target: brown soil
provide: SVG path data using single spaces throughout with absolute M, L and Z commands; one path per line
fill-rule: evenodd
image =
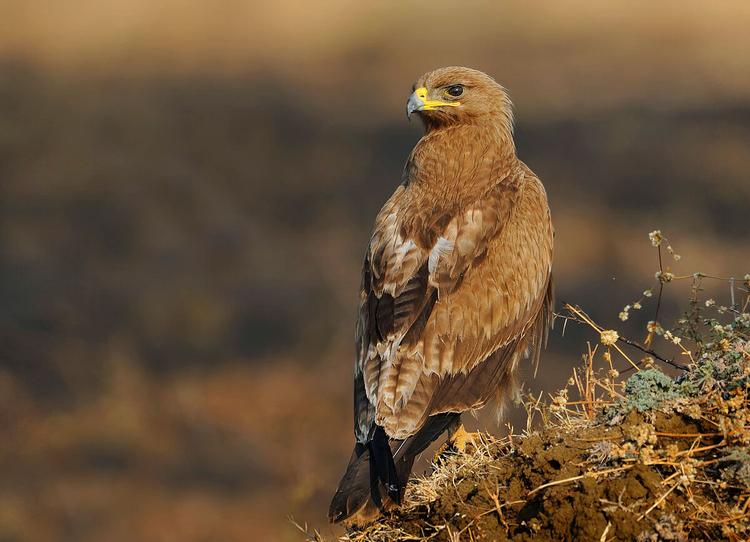
M 583 475 L 595 468 L 599 472 L 610 470 L 601 460 L 601 443 L 639 441 L 639 432 L 646 422 L 645 415 L 632 412 L 623 422 L 613 427 L 598 425 L 567 432 L 555 427 L 527 437 L 511 449 L 507 444 L 497 445 L 491 453 L 497 457 L 478 471 L 470 471 L 453 481 L 454 491 L 442 491 L 436 500 L 397 514 L 385 521 L 401 530 L 420 539 L 449 540 L 461 531 L 461 540 L 481 540 L 546 541 L 575 540 L 579 541 L 622 540 L 687 540 L 675 518 L 685 499 L 677 493 L 639 520 L 642 513 L 664 493 L 663 474 L 657 467 L 637 463 L 628 468 L 609 474 Z M 656 413 L 647 420 L 658 433 L 693 434 L 706 431 L 693 421 L 678 414 L 670 415 Z M 659 446 L 674 444 L 682 451 L 694 441 L 689 438 L 660 437 Z M 544 484 L 578 477 L 582 478 L 535 490 Z M 461 460 L 456 457 L 446 457 L 444 461 Z

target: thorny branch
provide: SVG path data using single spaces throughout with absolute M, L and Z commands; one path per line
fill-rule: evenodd
M 646 347 L 634 340 L 618 335 L 618 341 L 628 345 L 637 349 L 644 353 L 649 355 L 660 361 L 678 369 L 684 371 L 688 371 L 688 366 L 675 361 L 672 359 L 668 359 L 660 355 L 653 350 Z M 561 318 L 567 321 L 571 321 L 591 327 L 589 323 L 575 315 L 576 311 L 582 310 L 567 303 L 563 306 L 572 314 L 568 315 L 557 313 L 554 314 L 555 318 Z M 623 373 L 633 369 L 633 367 L 629 367 L 620 372 L 624 372 Z
M 661 356 L 651 349 L 645 347 L 639 343 L 625 337 L 619 336 L 618 340 L 635 348 L 646 354 L 650 355 L 656 359 L 676 368 L 683 371 L 688 371 L 688 366 L 675 361 L 672 359 L 667 359 Z M 633 369 L 629 367 L 620 372 L 626 372 Z

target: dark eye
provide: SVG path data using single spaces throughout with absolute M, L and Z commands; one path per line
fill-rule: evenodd
M 458 97 L 462 95 L 464 90 L 462 85 L 452 85 L 447 88 L 446 91 L 447 94 L 453 97 Z

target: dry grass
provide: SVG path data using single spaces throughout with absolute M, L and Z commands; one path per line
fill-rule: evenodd
M 653 304 L 654 316 L 648 323 L 642 343 L 599 325 L 582 308 L 566 304 L 562 328 L 572 323 L 585 325 L 598 335 L 598 344 L 589 344 L 581 367 L 575 370 L 564 388 L 544 403 L 540 398 L 526 397 L 527 429 L 502 439 L 486 435 L 466 454 L 444 454 L 435 460 L 431 474 L 411 480 L 402 509 L 368 526 L 352 529 L 339 540 L 343 542 L 379 542 L 389 540 L 544 540 L 570 536 L 582 540 L 746 540 L 750 533 L 750 313 L 750 275 L 740 279 L 712 277 L 702 273 L 679 276 L 666 267 L 663 249 L 676 263 L 680 258 L 659 231 L 650 234 L 658 255 L 657 286 L 620 312 L 620 320 L 626 321 L 632 313 Z M 659 320 L 665 287 L 680 281 L 692 282 L 687 310 L 669 330 Z M 731 289 L 726 306 L 702 297 L 704 281 L 725 281 Z M 573 506 L 573 514 L 560 504 L 545 508 L 545 502 L 565 501 L 595 497 L 596 507 Z M 568 459 L 551 474 L 545 470 L 555 457 Z M 323 540 L 319 534 L 302 528 L 310 540 Z M 661 366 L 680 373 L 673 377 L 660 370 Z

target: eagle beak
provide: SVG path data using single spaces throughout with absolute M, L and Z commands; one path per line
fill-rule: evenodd
M 412 113 L 416 111 L 420 111 L 433 110 L 439 107 L 456 107 L 460 106 L 460 102 L 456 101 L 450 102 L 439 100 L 427 100 L 427 89 L 424 87 L 420 87 L 413 92 L 407 101 L 407 109 L 406 107 L 407 118 L 410 118 Z
M 406 112 L 408 120 L 411 116 L 415 111 L 419 111 L 424 105 L 424 99 L 418 95 L 418 91 L 422 91 L 427 89 L 421 88 L 411 94 L 407 101 Z

